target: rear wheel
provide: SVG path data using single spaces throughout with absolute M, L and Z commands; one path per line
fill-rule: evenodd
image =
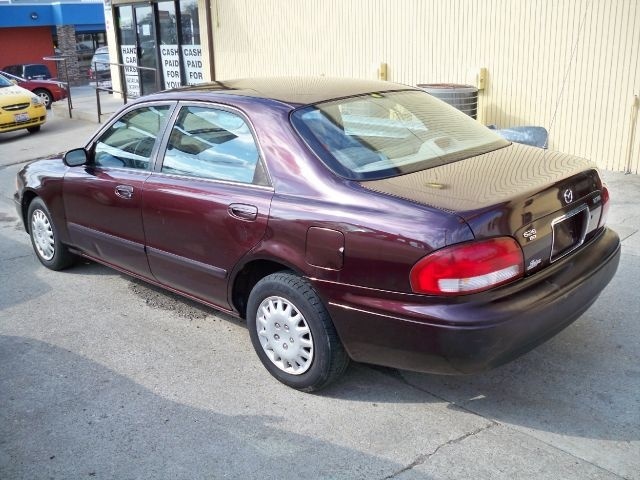
M 250 293 L 247 310 L 247 322 L 252 343 L 262 363 L 273 376 L 284 384 L 302 391 L 312 392 L 327 386 L 341 376 L 348 366 L 349 358 L 340 341 L 329 314 L 312 286 L 305 280 L 291 273 L 280 272 L 269 275 L 258 282 Z
M 51 216 L 44 202 L 39 198 L 35 198 L 29 206 L 28 213 L 28 218 L 29 232 L 34 250 L 39 261 L 48 268 L 54 270 L 61 270 L 70 266 L 74 261 L 74 255 L 69 252 L 66 246 L 60 242 L 57 230 L 51 218 Z
M 44 89 L 37 89 L 33 91 L 33 93 L 39 96 L 42 100 L 45 105 L 46 109 L 50 109 L 53 102 L 53 98 L 52 94 L 48 91 Z

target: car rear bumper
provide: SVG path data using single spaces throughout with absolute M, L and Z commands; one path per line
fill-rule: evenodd
M 438 298 L 407 294 L 386 293 L 333 283 L 314 280 L 314 285 L 323 297 L 331 299 L 328 308 L 343 343 L 353 360 L 410 370 L 446 374 L 474 373 L 492 368 L 518 357 L 550 338 L 573 322 L 588 309 L 615 274 L 620 258 L 620 242 L 616 232 L 606 229 L 576 253 L 525 279 L 489 292 L 454 298 Z

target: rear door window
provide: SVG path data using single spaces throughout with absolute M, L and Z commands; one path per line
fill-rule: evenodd
M 204 178 L 243 183 L 252 183 L 265 184 L 264 172 L 259 159 L 259 152 L 248 124 L 240 115 L 223 109 L 195 106 L 183 106 L 172 128 L 161 168 L 162 173 L 194 176 Z

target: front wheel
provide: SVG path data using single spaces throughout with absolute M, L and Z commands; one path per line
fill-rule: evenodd
M 46 109 L 50 109 L 53 102 L 53 98 L 52 94 L 48 91 L 44 89 L 37 89 L 33 91 L 33 93 L 39 96 L 43 102 L 46 108 Z
M 38 126 L 28 127 L 27 129 L 29 133 L 35 133 L 40 131 L 41 127 L 39 124 Z
M 33 248 L 40 262 L 46 267 L 53 270 L 61 270 L 70 266 L 73 262 L 75 257 L 70 253 L 65 245 L 60 242 L 57 230 L 53 222 L 50 214 L 44 202 L 39 198 L 34 198 L 29 206 L 28 213 L 28 218 L 29 232 Z
M 273 376 L 281 382 L 296 389 L 307 392 L 316 391 L 327 386 L 343 374 L 349 362 L 349 358 L 340 341 L 329 314 L 312 286 L 305 280 L 291 273 L 279 272 L 265 277 L 256 284 L 249 297 L 247 312 L 247 323 L 252 343 L 262 363 Z

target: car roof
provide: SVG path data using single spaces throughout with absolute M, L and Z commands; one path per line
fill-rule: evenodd
M 31 63 L 28 63 L 24 64 L 16 64 L 10 65 L 3 67 L 3 69 L 6 68 L 25 67 L 36 66 L 45 66 L 45 67 L 47 66 L 43 64 Z
M 177 96 L 185 93 L 206 95 L 210 93 L 245 96 L 274 100 L 294 107 L 311 104 L 334 99 L 376 92 L 404 90 L 416 88 L 408 86 L 385 81 L 344 78 L 316 77 L 268 77 L 266 78 L 252 78 L 228 80 L 196 85 L 163 92 L 162 96 L 173 93 Z

